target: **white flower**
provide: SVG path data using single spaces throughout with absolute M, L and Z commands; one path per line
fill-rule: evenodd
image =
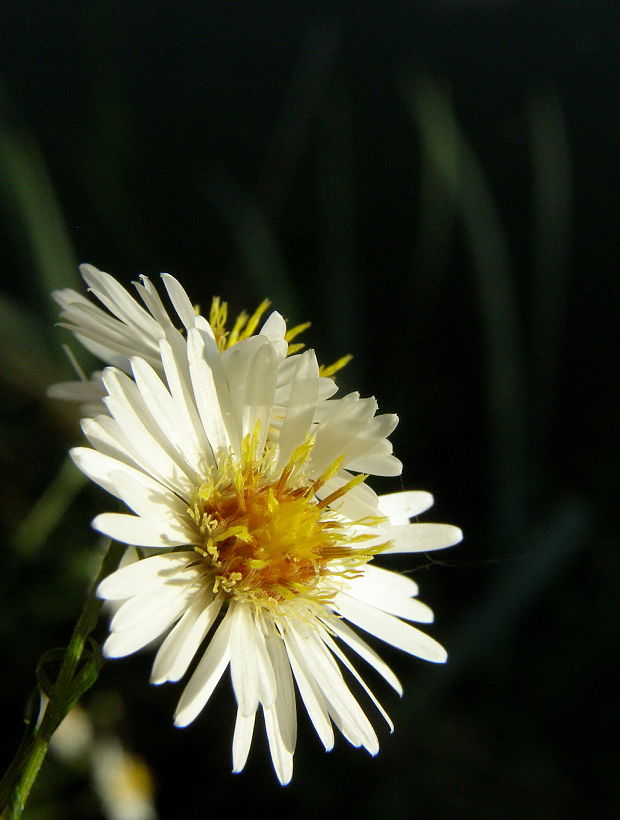
M 351 743 L 376 754 L 379 742 L 371 723 L 347 685 L 342 668 L 356 678 L 392 729 L 390 720 L 337 641 L 364 659 L 400 693 L 401 687 L 393 672 L 347 622 L 411 654 L 436 662 L 446 661 L 445 649 L 407 621 L 430 623 L 433 612 L 418 600 L 415 581 L 373 564 L 375 555 L 432 550 L 451 546 L 462 538 L 458 527 L 408 522 L 433 504 L 426 492 L 403 492 L 378 498 L 364 482 L 365 474 L 396 475 L 402 471 L 387 439 L 398 421 L 394 415 L 376 415 L 377 402 L 354 395 L 328 400 L 313 350 L 285 358 L 267 335 L 253 335 L 222 351 L 207 323 L 185 324 L 186 338 L 174 332 L 158 338 L 159 359 L 129 356 L 130 376 L 115 367 L 103 371 L 107 414 L 83 420 L 83 429 L 93 448 L 73 449 L 74 461 L 89 477 L 124 502 L 134 513 L 104 513 L 94 520 L 95 529 L 119 541 L 155 550 L 156 554 L 118 570 L 101 583 L 98 595 L 119 602 L 103 652 L 109 657 L 124 657 L 163 637 L 151 671 L 153 684 L 180 680 L 206 643 L 179 701 L 174 724 L 186 727 L 201 711 L 229 665 L 238 709 L 233 741 L 233 770 L 242 770 L 250 748 L 256 713 L 261 708 L 276 774 L 283 785 L 291 779 L 296 736 L 295 686 L 325 749 L 333 748 L 333 723 Z
M 157 816 L 154 805 L 153 780 L 150 771 L 142 759 L 126 750 L 115 737 L 95 743 L 92 748 L 91 757 L 94 785 L 101 800 L 105 817 L 109 820 L 156 820 Z

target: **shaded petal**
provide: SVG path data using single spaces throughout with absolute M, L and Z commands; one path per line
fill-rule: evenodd
M 433 496 L 429 493 L 424 491 L 402 491 L 379 496 L 379 508 L 381 512 L 389 518 L 392 524 L 404 524 L 408 523 L 409 519 L 424 512 L 432 506 L 434 502 Z
M 395 690 L 398 694 L 402 696 L 403 690 L 401 683 L 391 669 L 371 647 L 353 630 L 341 619 L 337 618 L 323 620 L 329 629 L 333 631 L 337 636 L 375 669 Z
M 242 771 L 247 761 L 247 758 L 250 750 L 255 722 L 255 713 L 245 716 L 243 716 L 238 708 L 233 737 L 232 749 L 233 763 L 233 772 L 238 773 Z
M 417 629 L 395 617 L 344 594 L 339 594 L 333 604 L 340 614 L 348 620 L 386 642 L 406 652 L 432 662 L 442 663 L 447 660 L 446 650 L 434 639 Z
M 114 572 L 103 580 L 96 589 L 98 597 L 108 600 L 121 600 L 163 585 L 169 582 L 175 583 L 177 579 L 183 577 L 183 572 L 196 558 L 196 553 L 191 551 L 155 556 L 137 561 Z
M 165 521 L 118 513 L 105 513 L 97 516 L 92 523 L 93 528 L 115 540 L 137 546 L 166 548 L 190 544 L 197 539 L 189 526 L 184 525 L 182 521 Z
M 460 528 L 451 525 L 430 523 L 413 523 L 393 527 L 389 530 L 388 538 L 394 542 L 393 546 L 384 550 L 381 554 L 416 552 L 426 552 L 449 547 L 459 543 L 463 538 L 463 534 Z
M 334 745 L 334 734 L 326 704 L 319 687 L 306 663 L 303 652 L 299 651 L 288 630 L 284 630 L 282 635 L 295 680 L 309 717 L 326 751 L 330 751 Z
M 229 663 L 230 655 L 231 607 L 217 629 L 204 654 L 184 690 L 176 710 L 174 722 L 177 727 L 184 727 L 193 721 L 202 710 L 206 704 Z
M 223 604 L 223 596 L 219 595 L 214 598 L 211 590 L 206 590 L 194 598 L 185 613 L 166 638 L 159 649 L 154 662 L 151 675 L 151 682 L 158 685 L 167 681 L 176 682 L 184 675 L 188 667 L 217 617 Z
M 287 785 L 292 778 L 293 770 L 293 754 L 287 748 L 282 738 L 277 712 L 274 708 L 270 708 L 263 706 L 263 713 L 269 748 L 274 768 L 279 781 L 283 785 Z

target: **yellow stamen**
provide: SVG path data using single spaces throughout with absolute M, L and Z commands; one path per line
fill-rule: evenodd
M 351 354 L 346 354 L 330 365 L 321 365 L 319 369 L 319 375 L 323 377 L 330 377 L 345 367 L 353 358 Z
M 311 326 L 311 322 L 305 322 L 288 329 L 284 337 L 287 342 L 290 342 L 306 330 Z
M 200 487 L 190 513 L 203 540 L 194 549 L 212 569 L 212 588 L 235 600 L 243 600 L 276 613 L 291 602 L 300 600 L 309 605 L 328 602 L 337 591 L 337 579 L 354 577 L 365 563 L 385 548 L 386 544 L 364 548 L 364 543 L 376 536 L 360 531 L 362 527 L 368 528 L 368 522 L 350 522 L 336 515 L 327 507 L 365 480 L 365 475 L 356 475 L 320 502 L 314 494 L 341 469 L 343 458 L 336 459 L 320 477 L 312 481 L 307 476 L 314 444 L 311 436 L 298 446 L 283 469 L 276 470 L 276 453 L 269 449 L 259 452 L 259 424 L 243 439 L 239 460 L 230 456 L 214 469 Z

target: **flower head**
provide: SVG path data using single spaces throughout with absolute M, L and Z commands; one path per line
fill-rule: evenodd
M 378 752 L 377 736 L 365 712 L 348 687 L 343 670 L 357 679 L 390 726 L 389 718 L 342 649 L 342 643 L 376 669 L 399 693 L 402 689 L 393 672 L 348 623 L 412 654 L 437 663 L 447 659 L 442 646 L 408 622 L 431 622 L 432 611 L 418 600 L 415 581 L 374 564 L 375 556 L 436 549 L 458 543 L 462 533 L 454 526 L 408 522 L 433 504 L 428 492 L 403 492 L 378 498 L 365 482 L 369 474 L 398 475 L 402 469 L 387 438 L 398 422 L 394 415 L 376 415 L 377 402 L 354 393 L 334 400 L 332 381 L 321 376 L 313 350 L 286 357 L 279 338 L 250 334 L 230 346 L 220 343 L 216 326 L 186 321 L 184 335 L 166 331 L 148 357 L 128 355 L 128 372 L 108 367 L 102 375 L 106 413 L 82 421 L 92 448 L 76 448 L 71 454 L 81 470 L 132 509 L 132 513 L 103 513 L 92 524 L 113 539 L 153 550 L 152 555 L 116 571 L 100 584 L 98 595 L 119 602 L 103 652 L 109 657 L 124 657 L 163 637 L 154 661 L 152 683 L 179 681 L 197 659 L 176 710 L 175 725 L 186 726 L 199 715 L 228 666 L 238 709 L 233 741 L 233 769 L 240 772 L 248 755 L 257 711 L 262 711 L 275 771 L 282 784 L 291 779 L 297 724 L 294 685 L 326 750 L 334 746 L 333 725 L 354 745 Z

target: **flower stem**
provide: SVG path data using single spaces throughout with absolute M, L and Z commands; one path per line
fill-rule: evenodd
M 97 576 L 92 584 L 68 646 L 62 653 L 62 664 L 57 678 L 50 691 L 45 692 L 49 699 L 39 723 L 32 722 L 28 727 L 14 759 L 0 782 L 0 819 L 5 820 L 17 820 L 21 817 L 27 799 L 46 755 L 52 735 L 67 714 L 79 699 L 95 682 L 102 664 L 98 649 L 86 651 L 86 643 L 97 622 L 102 603 L 96 596 L 96 589 L 100 582 L 117 568 L 125 550 L 126 545 L 110 542 Z M 56 649 L 43 656 L 38 666 L 39 690 L 44 676 L 43 666 L 47 655 L 49 661 L 59 653 Z

